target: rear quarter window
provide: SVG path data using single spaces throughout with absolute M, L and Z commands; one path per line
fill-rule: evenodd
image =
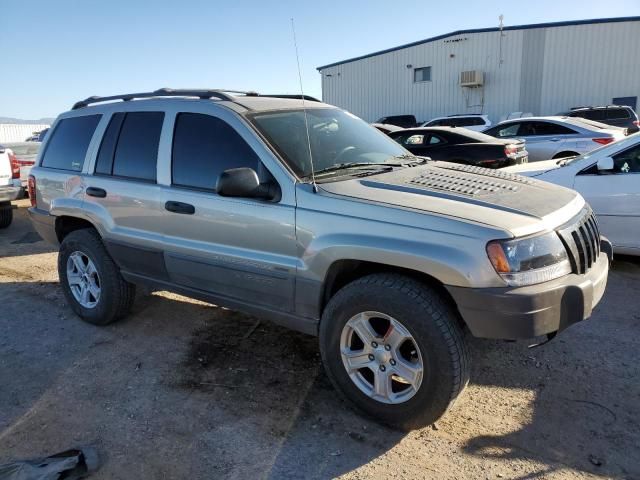
M 87 115 L 64 119 L 59 121 L 48 142 L 41 164 L 44 167 L 80 172 L 82 169 L 89 144 L 102 115 Z
M 612 109 L 607 109 L 607 119 L 626 119 L 630 118 L 630 114 L 628 110 L 620 108 L 610 108 Z

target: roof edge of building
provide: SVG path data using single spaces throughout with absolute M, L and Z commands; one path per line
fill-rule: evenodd
M 487 28 L 469 29 L 459 30 L 398 46 L 351 58 L 325 65 L 315 68 L 319 71 L 332 67 L 396 51 L 458 35 L 480 33 L 495 32 L 500 31 L 500 27 L 489 27 Z M 508 26 L 502 27 L 504 31 L 522 30 L 538 28 L 548 28 L 579 25 L 583 25 L 607 23 L 615 23 L 635 21 L 640 21 L 640 16 L 629 16 L 627 17 L 621 17 L 590 19 L 531 24 Z

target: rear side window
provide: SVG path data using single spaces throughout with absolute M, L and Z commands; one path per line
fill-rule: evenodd
M 114 114 L 104 135 L 97 159 L 95 170 L 97 174 L 109 175 L 151 182 L 156 182 L 156 170 L 158 149 L 164 116 L 163 112 L 130 112 Z
M 528 136 L 562 135 L 574 134 L 578 133 L 567 127 L 558 124 L 547 122 L 523 122 L 520 127 L 517 135 Z
M 576 116 L 585 118 L 591 120 L 599 121 L 605 119 L 605 111 L 601 109 L 598 109 L 594 110 L 588 110 L 576 112 Z
M 607 109 L 607 119 L 626 119 L 630 118 L 630 114 L 628 110 L 620 108 L 609 108 L 611 109 Z
M 220 173 L 227 169 L 245 167 L 253 168 L 260 175 L 260 161 L 256 153 L 232 127 L 219 118 L 204 114 L 190 113 L 182 113 L 177 116 L 175 125 L 172 155 L 172 184 L 181 186 L 214 191 Z
M 47 145 L 42 162 L 43 167 L 53 168 L 72 171 L 80 171 L 81 172 L 90 141 L 102 115 L 89 115 L 64 119 L 60 121 L 53 132 L 51 137 Z

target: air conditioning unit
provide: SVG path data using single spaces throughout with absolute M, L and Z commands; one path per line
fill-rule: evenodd
M 461 72 L 460 79 L 460 86 L 465 87 L 478 87 L 483 85 L 484 81 L 484 76 L 482 71 L 474 70 L 472 71 L 465 71 Z

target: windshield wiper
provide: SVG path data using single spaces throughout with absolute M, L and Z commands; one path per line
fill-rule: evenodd
M 341 170 L 350 169 L 359 169 L 363 167 L 372 169 L 377 170 L 381 169 L 388 170 L 390 169 L 391 165 L 382 163 L 364 162 L 349 162 L 337 164 L 315 171 L 315 175 L 320 175 Z
M 391 157 L 383 163 L 386 165 L 397 166 L 409 166 L 420 165 L 425 163 L 429 160 L 425 157 L 421 157 L 409 154 L 402 154 L 400 155 L 396 155 Z M 388 160 L 410 160 L 405 162 L 393 162 Z
M 560 159 L 556 162 L 556 165 L 560 165 L 562 168 L 576 159 L 580 157 L 581 156 L 571 156 L 569 157 L 564 157 Z

